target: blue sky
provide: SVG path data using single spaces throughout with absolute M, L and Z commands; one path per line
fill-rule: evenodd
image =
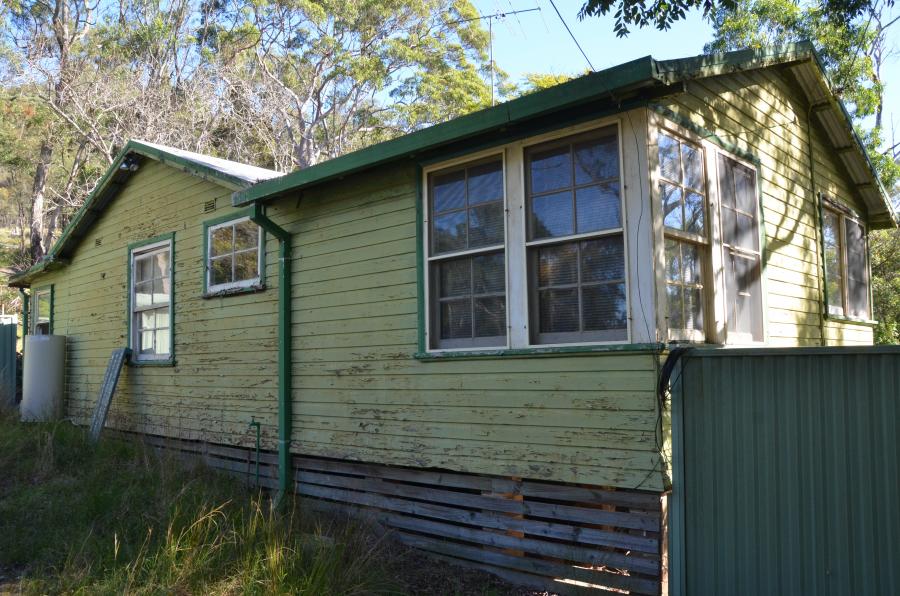
M 510 16 L 493 22 L 494 57 L 497 64 L 516 80 L 528 72 L 580 73 L 588 68 L 587 63 L 566 31 L 548 0 L 472 0 L 483 15 L 513 10 L 540 7 L 540 11 Z M 613 34 L 613 17 L 595 18 L 579 21 L 576 16 L 582 4 L 582 0 L 555 0 L 556 5 L 594 66 L 598 70 L 650 54 L 659 59 L 678 58 L 702 53 L 704 44 L 712 38 L 712 29 L 701 17 L 699 11 L 691 11 L 685 20 L 678 22 L 668 31 L 662 32 L 655 29 L 635 29 L 627 38 L 619 39 Z M 882 74 L 886 82 L 885 123 L 886 133 L 890 139 L 890 123 L 893 116 L 896 127 L 897 142 L 900 141 L 900 55 L 894 55 Z M 890 30 L 894 49 L 900 51 L 900 22 Z M 900 1 L 893 9 L 894 15 L 900 14 Z

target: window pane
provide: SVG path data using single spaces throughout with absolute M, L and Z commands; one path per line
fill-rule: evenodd
M 465 206 L 465 170 L 458 171 L 438 176 L 435 175 L 433 187 L 433 209 L 434 213 L 439 213 L 450 210 L 460 209 Z
M 664 220 L 664 226 L 677 230 L 683 230 L 683 222 L 681 201 L 682 193 L 680 187 L 665 183 L 660 183 L 660 190 Z
M 256 279 L 259 275 L 258 268 L 259 252 L 254 250 L 237 253 L 235 256 L 235 267 L 234 282 Z
M 734 216 L 735 226 L 735 237 L 732 245 L 754 251 L 758 249 L 759 238 L 756 232 L 756 228 L 754 219 L 740 212 L 736 212 Z
M 619 166 L 617 137 L 614 135 L 609 137 L 575 145 L 574 152 L 575 184 L 579 185 L 619 177 Z
M 626 317 L 625 283 L 619 283 L 582 287 L 584 331 L 613 330 L 623 330 L 622 336 L 616 339 L 625 339 Z
M 680 144 L 677 140 L 661 132 L 658 136 L 660 170 L 661 176 L 670 180 L 680 183 L 681 181 Z
M 209 251 L 210 256 L 215 256 L 230 253 L 232 249 L 233 239 L 233 230 L 231 225 L 212 230 L 210 234 L 211 238 L 210 242 Z
M 685 288 L 684 293 L 684 318 L 685 328 L 700 331 L 703 329 L 703 320 L 702 297 L 700 288 Z
M 577 244 L 572 243 L 561 245 L 538 248 L 538 286 L 542 288 L 550 286 L 573 284 L 578 282 Z
M 699 247 L 693 244 L 687 243 L 681 243 L 681 248 L 683 281 L 687 283 L 696 284 L 701 284 L 701 264 L 699 252 Z
M 165 355 L 170 353 L 170 329 L 160 329 L 155 332 L 156 345 L 155 350 L 156 354 Z
M 470 206 L 484 202 L 499 200 L 503 199 L 502 162 L 498 161 L 487 164 L 476 166 L 469 169 L 468 174 L 468 203 Z
M 502 202 L 493 202 L 474 207 L 469 209 L 469 248 L 474 248 L 502 244 L 504 240 L 504 211 Z
M 210 285 L 217 285 L 232 282 L 232 256 L 227 256 L 211 260 L 210 267 Z
M 153 329 L 156 327 L 156 311 L 145 311 L 140 313 L 139 317 L 140 325 L 140 330 Z
M 152 279 L 153 274 L 152 267 L 152 256 L 144 256 L 134 258 L 134 272 L 135 282 L 143 282 Z
M 152 304 L 152 298 L 153 282 L 151 281 L 140 282 L 135 284 L 135 305 L 138 307 L 148 306 Z
M 493 337 L 506 335 L 506 313 L 505 308 L 506 302 L 504 297 L 496 296 L 498 297 L 480 297 L 474 299 L 474 332 L 475 337 Z
M 235 224 L 234 228 L 235 236 L 235 251 L 257 248 L 258 244 L 259 229 L 257 225 L 251 221 L 248 220 Z
M 842 254 L 839 221 L 839 215 L 826 209 L 823 214 L 823 235 L 825 259 L 826 292 L 829 312 L 843 314 Z
M 152 290 L 153 294 L 152 299 L 152 304 L 167 304 L 169 301 L 169 282 L 168 277 L 164 279 L 154 279 L 152 283 Z
M 539 325 L 540 333 L 579 332 L 578 293 L 577 287 L 569 289 L 562 289 L 540 290 L 539 295 L 539 314 L 540 320 Z
M 154 340 L 153 342 L 154 331 L 150 330 L 151 331 L 142 331 L 140 334 L 140 346 L 139 351 L 143 354 L 154 354 Z
M 444 297 L 463 296 L 471 293 L 471 261 L 469 257 L 439 262 L 436 266 L 439 271 L 439 296 Z
M 732 166 L 733 162 L 721 153 L 718 156 L 718 167 L 720 200 L 722 205 L 734 208 L 736 206 L 735 199 L 734 177 L 733 176 Z
M 594 186 L 578 189 L 576 193 L 577 234 L 621 227 L 620 208 L 620 201 L 617 183 L 612 185 Z
M 169 278 L 169 251 L 157 253 L 154 257 L 153 274 L 154 279 Z
M 667 301 L 668 325 L 670 329 L 685 329 L 683 313 L 683 290 L 681 286 L 675 285 L 667 285 Z
M 760 289 L 760 269 L 758 256 L 747 257 L 742 255 L 731 253 L 729 257 L 730 262 L 726 277 L 726 290 L 728 305 L 728 330 L 747 335 L 755 341 L 762 341 L 762 305 Z
M 686 221 L 684 223 L 684 230 L 699 235 L 705 235 L 704 199 L 702 195 L 692 192 L 687 192 L 685 196 L 684 216 Z
M 534 198 L 532 203 L 533 233 L 533 238 L 537 239 L 570 235 L 574 233 L 573 226 L 573 214 L 572 195 L 571 191 L 559 193 Z
M 472 338 L 472 314 L 471 310 L 472 306 L 470 298 L 464 298 L 445 301 L 440 302 L 440 338 L 447 339 Z
M 155 326 L 158 328 L 166 328 L 170 327 L 169 320 L 169 314 L 168 309 L 160 309 L 153 311 L 155 314 Z
M 625 276 L 624 244 L 621 235 L 581 242 L 581 274 L 583 283 L 606 281 L 623 280 Z
M 569 148 L 566 146 L 532 154 L 530 165 L 531 193 L 536 194 L 572 186 L 572 165 Z
M 737 208 L 750 214 L 756 214 L 757 195 L 754 182 L 755 176 L 755 172 L 733 161 L 734 175 L 735 204 Z
M 474 280 L 473 279 L 474 294 L 505 293 L 505 271 L 504 252 L 486 255 L 480 255 L 473 258 L 472 261 Z
M 699 149 L 685 143 L 682 143 L 681 147 L 684 172 L 684 185 L 690 188 L 701 190 L 703 189 L 703 180 L 702 153 Z
M 460 211 L 444 215 L 439 215 L 434 218 L 434 249 L 436 253 L 447 252 L 466 249 L 466 211 Z
M 847 260 L 848 268 L 847 274 L 848 280 L 849 306 L 851 316 L 868 318 L 869 314 L 868 285 L 868 275 L 866 257 L 866 247 L 865 232 L 862 226 L 851 220 L 845 218 L 846 228 Z
M 682 277 L 680 243 L 674 240 L 665 239 L 666 279 L 670 281 L 681 281 Z

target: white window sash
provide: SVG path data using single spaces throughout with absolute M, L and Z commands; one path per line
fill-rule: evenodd
M 255 287 L 260 285 L 264 256 L 261 251 L 261 247 L 263 230 L 258 227 L 257 240 L 255 250 L 257 254 L 257 273 L 255 277 L 244 280 L 234 281 L 213 285 L 211 261 L 228 256 L 232 261 L 232 275 L 236 265 L 235 259 L 237 255 L 249 252 L 255 249 L 235 250 L 234 237 L 232 237 L 231 252 L 220 255 L 212 256 L 212 238 L 215 230 L 233 226 L 251 219 L 247 216 L 216 224 L 208 227 L 206 232 L 207 248 L 205 271 L 207 286 L 207 293 L 214 293 L 228 290 Z
M 132 250 L 130 262 L 129 314 L 131 325 L 130 341 L 132 352 L 132 358 L 137 361 L 154 361 L 167 360 L 172 357 L 173 344 L 172 340 L 173 316 L 173 302 L 172 298 L 174 290 L 172 240 L 165 240 L 160 242 L 142 246 Z M 140 257 L 153 256 L 164 253 L 168 253 L 168 279 L 169 289 L 166 302 L 150 305 L 136 306 L 136 277 L 135 264 Z M 140 324 L 141 314 L 146 311 L 168 309 L 168 326 L 159 328 L 168 330 L 169 338 L 169 352 L 160 354 L 141 354 L 141 332 L 158 329 L 142 328 Z

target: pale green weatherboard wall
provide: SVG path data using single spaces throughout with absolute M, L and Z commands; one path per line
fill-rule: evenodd
M 418 332 L 417 302 L 415 168 L 408 166 L 374 172 L 305 192 L 298 207 L 296 197 L 281 201 L 268 212 L 276 222 L 294 234 L 293 286 L 294 314 L 294 450 L 332 457 L 646 489 L 663 488 L 655 442 L 657 420 L 655 395 L 656 363 L 653 354 L 609 354 L 429 361 L 415 360 Z
M 758 158 L 762 166 L 761 184 L 766 232 L 767 291 L 769 344 L 774 345 L 822 345 L 822 305 L 819 286 L 821 268 L 818 235 L 818 211 L 811 188 L 865 212 L 860 200 L 847 182 L 848 178 L 821 130 L 812 127 L 815 185 L 811 187 L 807 104 L 785 75 L 773 68 L 692 81 L 686 84 L 686 92 L 661 103 L 667 108 Z M 825 322 L 825 335 L 828 345 L 872 344 L 873 327 L 829 320 Z
M 79 245 L 69 266 L 41 277 L 37 284 L 54 283 L 54 333 L 67 335 L 67 411 L 81 423 L 90 418 L 111 350 L 126 346 L 128 244 L 174 231 L 175 366 L 125 367 L 109 415 L 111 427 L 249 445 L 256 439 L 248 427 L 252 415 L 261 421 L 268 438 L 276 435 L 276 306 L 274 292 L 202 300 L 202 222 L 234 210 L 230 205 L 230 190 L 147 159 Z M 204 203 L 214 199 L 219 209 L 204 214 Z M 277 268 L 266 268 L 272 284 Z
M 657 365 L 653 354 L 631 354 L 420 362 L 414 358 L 417 346 L 414 167 L 365 174 L 306 194 L 299 203 L 289 198 L 268 212 L 276 222 L 294 233 L 294 440 L 293 452 L 366 461 L 657 490 L 663 487 L 655 445 L 657 422 L 654 392 Z M 42 277 L 40 283 L 56 284 L 56 333 L 68 335 L 68 411 L 83 423 L 90 415 L 111 349 L 125 345 L 127 244 L 164 233 L 175 231 L 174 367 L 128 367 L 123 373 L 110 415 L 111 427 L 232 444 L 252 445 L 251 415 L 262 422 L 265 448 L 275 448 L 276 424 L 277 241 L 268 242 L 267 292 L 203 300 L 201 260 L 203 221 L 227 213 L 230 207 L 203 214 L 203 203 L 216 197 L 218 205 L 227 205 L 230 191 L 148 160 L 102 216 L 65 269 Z

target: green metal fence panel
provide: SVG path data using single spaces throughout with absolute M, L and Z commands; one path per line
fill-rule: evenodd
M 670 593 L 690 596 L 721 595 L 900 595 L 900 348 L 821 348 L 817 349 L 695 350 L 686 353 L 672 377 L 673 486 L 670 525 Z
M 0 407 L 5 408 L 14 407 L 16 403 L 17 385 L 17 360 L 16 355 L 17 325 L 13 324 L 0 325 Z

